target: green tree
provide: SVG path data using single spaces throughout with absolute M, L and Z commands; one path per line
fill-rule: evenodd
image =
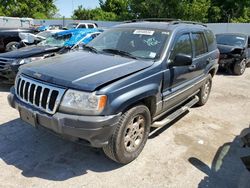
M 110 21 L 117 20 L 117 15 L 114 13 L 110 12 L 106 12 L 104 11 L 100 8 L 93 9 L 91 10 L 83 8 L 83 6 L 79 6 L 74 12 L 72 17 L 73 19 L 88 20 L 99 20 Z
M 211 0 L 211 5 L 210 10 L 212 12 L 209 16 L 209 21 L 222 22 L 250 22 L 250 1 L 248 0 Z M 217 11 L 216 19 L 213 19 L 214 15 L 214 13 L 211 9 L 215 9 L 214 8 L 221 11 Z
M 51 18 L 57 11 L 57 9 L 54 3 L 54 0 L 0 0 L 0 11 L 1 15 L 7 16 L 20 17 L 25 17 L 40 18 L 44 19 L 45 18 Z M 2 9 L 2 13 L 1 11 Z

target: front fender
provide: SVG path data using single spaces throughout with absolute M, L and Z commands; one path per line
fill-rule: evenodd
M 110 103 L 110 106 L 113 112 L 124 112 L 126 109 L 134 104 L 138 103 L 144 99 L 150 97 L 154 97 L 156 100 L 157 96 L 160 96 L 160 88 L 159 84 L 154 83 L 150 83 L 152 84 L 145 85 L 134 89 L 124 93 L 125 94 L 120 95 L 116 98 Z

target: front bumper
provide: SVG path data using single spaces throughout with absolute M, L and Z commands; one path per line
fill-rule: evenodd
M 60 113 L 56 113 L 53 115 L 49 115 L 38 110 L 20 101 L 14 94 L 13 88 L 11 92 L 8 96 L 8 101 L 10 106 L 18 110 L 23 110 L 27 111 L 32 114 L 35 118 L 35 122 L 34 126 L 38 128 L 43 127 L 52 131 L 64 137 L 72 139 L 76 141 L 80 140 L 87 141 L 86 143 L 94 147 L 100 148 L 107 144 L 109 139 L 118 123 L 120 116 L 120 114 L 109 116 L 82 116 L 72 115 Z

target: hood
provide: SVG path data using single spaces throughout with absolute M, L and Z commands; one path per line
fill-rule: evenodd
M 13 51 L 0 54 L 0 58 L 18 59 L 31 57 L 34 56 L 41 54 L 44 54 L 57 51 L 61 48 L 58 47 L 42 46 L 27 46 L 29 47 L 24 47 Z
M 219 44 L 217 45 L 219 50 L 221 54 L 226 54 L 231 53 L 236 50 L 241 51 L 245 48 L 238 46 L 221 45 Z
M 92 91 L 96 90 L 96 88 L 113 81 L 141 70 L 146 68 L 150 66 L 155 62 L 151 61 L 144 61 L 127 58 L 119 56 L 110 55 L 102 54 L 95 54 L 90 52 L 79 51 L 75 52 L 72 52 L 62 55 L 46 59 L 22 66 L 21 73 L 22 73 L 40 80 L 54 84 L 70 88 L 79 89 L 85 91 Z

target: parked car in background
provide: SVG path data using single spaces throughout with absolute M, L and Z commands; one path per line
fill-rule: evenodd
M 10 28 L 0 28 L 0 52 L 6 52 L 10 51 L 14 49 L 16 49 L 16 45 L 18 45 L 21 40 L 19 36 L 19 33 L 34 33 L 34 30 L 32 29 L 28 29 Z
M 13 84 L 19 67 L 22 65 L 46 58 L 54 56 L 58 54 L 62 54 L 74 49 L 81 43 L 86 44 L 89 42 L 99 34 L 102 32 L 96 29 L 75 29 L 73 30 L 69 30 L 61 32 L 55 34 L 43 41 L 42 41 L 36 45 L 29 46 L 18 49 L 14 51 L 9 52 L 0 54 L 0 83 L 8 83 Z
M 246 67 L 250 60 L 250 41 L 248 36 L 243 34 L 229 33 L 224 33 L 222 34 L 217 34 L 216 37 L 217 44 L 220 51 L 220 57 L 219 66 L 222 68 L 226 69 L 227 71 L 236 75 L 242 75 L 244 72 Z
M 37 34 L 27 33 L 19 33 L 19 36 L 21 39 L 20 43 L 16 45 L 16 49 L 17 49 L 27 46 L 37 44 L 42 41 L 49 37 L 50 37 L 55 34 L 64 31 L 62 30 L 46 30 L 48 31 L 44 31 Z M 12 51 L 13 50 L 15 50 L 13 45 Z
M 95 23 L 71 23 L 69 24 L 68 24 L 66 28 L 69 29 L 76 29 L 83 28 L 81 29 L 86 28 L 90 29 L 97 28 L 98 28 L 98 25 Z
M 68 138 L 96 147 L 102 148 L 107 156 L 116 162 L 126 164 L 137 158 L 143 149 L 149 136 L 185 112 L 194 105 L 204 105 L 208 100 L 212 85 L 212 77 L 217 73 L 219 53 L 213 32 L 203 25 L 192 22 L 173 21 L 153 22 L 147 20 L 139 22 L 120 25 L 104 32 L 84 47 L 85 51 L 70 53 L 22 66 L 18 74 L 15 86 L 11 89 L 11 93 L 8 97 L 9 103 L 12 107 L 18 109 L 22 120 L 36 127 L 44 127 Z M 157 128 L 150 133 L 150 127 Z
M 42 25 L 37 27 L 36 26 L 36 31 L 39 32 L 41 32 L 49 30 L 63 30 L 63 26 L 61 25 Z

